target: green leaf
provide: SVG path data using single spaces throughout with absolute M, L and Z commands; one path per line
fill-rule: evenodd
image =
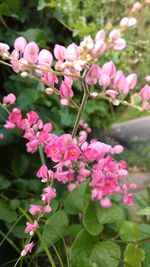
M 120 226 L 119 233 L 122 240 L 127 241 L 135 241 L 139 239 L 140 235 L 140 229 L 138 225 L 138 224 L 128 221 L 124 221 Z
M 74 238 L 75 238 L 79 232 L 80 232 L 82 228 L 81 224 L 73 224 L 69 226 L 68 227 L 64 234 L 66 235 L 64 236 L 68 236 Z
M 137 212 L 138 215 L 145 216 L 149 216 L 150 214 L 150 207 L 147 207 Z
M 84 212 L 83 223 L 86 229 L 90 234 L 95 236 L 100 234 L 100 231 L 101 233 L 103 229 L 103 225 L 99 223 L 98 219 L 97 218 L 97 211 L 100 207 L 100 204 L 99 203 L 95 203 L 92 201 L 90 201 L 87 206 Z
M 97 240 L 97 238 L 93 236 L 90 235 L 87 231 L 83 229 L 83 230 L 80 231 L 75 240 L 72 246 L 71 250 L 70 259 L 73 267 L 81 266 L 80 264 L 79 266 L 80 260 L 81 260 L 90 264 L 90 255 L 94 245 Z M 87 265 L 87 267 L 92 267 L 92 262 L 91 265 Z M 84 266 L 86 267 L 86 265 L 82 265 Z
M 29 164 L 29 157 L 25 154 L 21 154 L 20 151 L 16 151 L 13 156 L 11 163 L 11 168 L 13 172 L 16 176 L 23 176 L 26 172 L 28 168 Z
M 144 250 L 145 254 L 145 259 L 142 265 L 142 267 L 149 267 L 150 259 L 150 243 L 146 243 L 146 242 L 142 244 L 142 249 Z
M 15 221 L 17 219 L 17 215 L 15 211 L 12 208 L 10 204 L 10 201 L 4 200 L 0 200 L 0 220 L 10 223 Z
M 128 244 L 124 253 L 124 259 L 125 267 L 141 267 L 142 265 L 141 263 L 143 262 L 145 257 L 145 253 L 144 250 L 138 247 L 137 246 L 137 245 L 131 243 L 129 244 Z
M 81 184 L 68 194 L 64 202 L 64 206 L 67 213 L 72 214 L 77 214 L 82 211 L 83 211 L 88 200 L 89 196 L 87 193 L 88 186 L 86 182 L 85 182 Z
M 4 189 L 5 189 L 11 186 L 11 182 L 5 178 L 5 175 L 4 177 L 1 173 L 0 176 L 0 186 L 1 190 Z
M 62 237 L 67 228 L 68 224 L 68 218 L 66 214 L 63 210 L 60 210 L 56 212 L 46 221 L 46 224 L 44 228 L 42 237 L 43 237 L 44 242 L 48 245 L 50 245 L 55 242 L 60 238 Z
M 119 205 L 113 204 L 111 208 L 107 209 L 105 208 L 99 207 L 99 209 L 97 209 L 97 216 L 99 223 L 104 224 L 109 223 L 113 223 L 122 221 L 124 218 L 124 214 L 122 209 Z
M 103 242 L 98 242 L 94 247 L 91 254 L 91 258 L 92 262 L 96 264 L 92 266 L 99 267 L 117 267 L 119 263 L 121 255 L 120 247 L 116 244 L 114 242 L 106 241 L 101 241 Z

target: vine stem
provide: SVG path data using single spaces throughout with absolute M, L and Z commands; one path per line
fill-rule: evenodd
M 46 164 L 45 158 L 44 155 L 43 148 L 39 145 L 38 147 L 41 161 L 42 164 Z
M 82 84 L 83 92 L 84 92 L 81 104 L 79 109 L 78 112 L 75 123 L 73 128 L 72 133 L 73 138 L 75 137 L 78 129 L 80 120 L 83 114 L 87 103 L 88 98 L 89 94 L 90 96 L 89 89 L 85 80 L 85 79 L 88 69 L 86 69 L 83 74 L 82 77 Z

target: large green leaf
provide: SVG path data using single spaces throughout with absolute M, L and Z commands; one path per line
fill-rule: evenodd
M 0 220 L 2 220 L 6 222 L 11 223 L 15 221 L 16 221 L 17 217 L 17 215 L 15 211 L 13 209 L 10 204 L 10 201 L 4 200 L 0 200 Z
M 110 223 L 119 222 L 123 220 L 124 218 L 124 214 L 122 209 L 119 205 L 113 204 L 111 208 L 108 209 L 104 208 L 103 208 L 99 206 L 99 209 L 97 209 L 97 216 L 99 223 L 103 224 Z
M 127 241 L 135 241 L 139 239 L 140 237 L 140 229 L 138 225 L 138 224 L 128 221 L 124 221 L 120 226 L 119 233 L 122 240 Z
M 150 265 L 150 243 L 146 243 L 146 242 L 142 244 L 142 249 L 144 250 L 145 254 L 145 259 L 143 263 L 142 264 L 143 267 L 149 267 Z
M 138 215 L 145 216 L 150 216 L 150 207 L 147 207 L 137 212 Z
M 85 182 L 81 184 L 76 188 L 68 194 L 64 202 L 64 206 L 67 213 L 72 214 L 77 214 L 82 211 L 83 211 L 87 202 L 89 198 L 89 195 L 87 193 L 88 186 L 86 182 Z
M 98 267 L 117 267 L 119 263 L 121 255 L 120 247 L 115 243 L 114 242 L 106 241 L 101 241 L 103 242 L 98 242 L 94 247 L 91 254 L 91 257 L 90 257 L 93 263 L 92 267 L 93 266 Z
M 42 237 L 43 237 L 44 242 L 48 245 L 50 245 L 55 242 L 60 238 L 62 237 L 66 230 L 68 225 L 68 218 L 66 214 L 63 210 L 60 210 L 56 212 L 47 220 L 44 228 Z
M 124 253 L 124 259 L 125 267 L 141 267 L 145 257 L 145 253 L 144 250 L 140 248 L 136 245 L 131 243 L 129 243 L 126 248 L 126 249 Z
M 97 240 L 97 238 L 93 236 L 92 236 L 84 229 L 80 231 L 75 240 L 72 246 L 70 257 L 71 262 L 73 267 L 82 266 L 80 265 L 79 264 L 81 259 L 81 262 L 85 262 L 84 263 L 83 267 L 84 266 L 86 267 L 85 263 L 88 263 L 87 267 L 92 267 L 92 263 L 90 260 L 90 255 L 94 245 Z
M 87 206 L 84 212 L 83 223 L 86 229 L 91 235 L 95 235 L 95 236 L 99 234 L 100 234 L 100 233 L 103 229 L 103 225 L 99 223 L 98 219 L 97 218 L 97 211 L 100 207 L 100 204 L 99 203 L 95 203 L 92 201 L 90 201 Z
M 5 175 L 4 177 L 1 173 L 0 176 L 0 186 L 1 190 L 4 189 L 5 189 L 11 186 L 11 182 L 5 178 Z
M 21 176 L 25 174 L 28 168 L 29 164 L 29 157 L 25 154 L 22 153 L 21 155 L 20 151 L 16 151 L 13 156 L 11 163 L 11 168 L 13 172 L 16 176 Z

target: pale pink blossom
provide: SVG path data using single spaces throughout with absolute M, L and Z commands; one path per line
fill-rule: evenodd
M 86 76 L 86 81 L 89 85 L 93 85 L 96 84 L 99 77 L 101 73 L 101 69 L 100 68 L 97 64 L 93 64 L 89 71 L 88 72 Z
M 27 44 L 24 51 L 24 58 L 29 62 L 27 63 L 32 64 L 37 63 L 38 59 L 39 48 L 35 42 L 31 42 Z
M 105 39 L 105 35 L 106 35 L 104 30 L 102 29 L 100 30 L 96 33 L 95 39 L 95 43 L 96 42 L 101 39 L 104 40 Z
M 3 98 L 3 105 L 5 105 L 14 104 L 16 100 L 16 96 L 12 93 L 9 94 Z
M 129 86 L 129 89 L 132 89 L 136 86 L 137 82 L 137 76 L 134 72 L 133 74 L 128 75 L 126 78 L 127 81 Z
M 121 36 L 121 34 L 119 30 L 117 29 L 113 29 L 109 34 L 109 38 L 113 41 L 118 40 Z
M 100 202 L 102 207 L 105 208 L 111 208 L 112 206 L 112 204 L 109 198 L 106 197 L 102 199 L 101 200 Z
M 62 99 L 68 99 L 72 97 L 73 97 L 74 94 L 73 91 L 69 85 L 64 81 L 62 81 L 60 87 L 60 95 Z
M 32 241 L 31 243 L 29 243 L 26 245 L 25 246 L 21 253 L 22 258 L 23 257 L 27 255 L 27 254 L 32 252 L 32 251 L 34 244 Z
M 55 188 L 50 187 L 52 186 L 48 186 L 44 188 L 43 193 L 41 196 L 42 196 L 42 200 L 43 202 L 48 204 L 49 206 L 51 201 L 51 200 L 55 198 L 56 196 L 56 192 Z
M 117 51 L 123 50 L 126 46 L 126 42 L 123 38 L 120 38 L 116 39 L 113 43 L 113 49 Z
M 111 79 L 114 78 L 114 77 L 116 73 L 116 68 L 113 62 L 112 61 L 108 61 L 110 62 L 107 62 L 102 66 L 101 71 L 103 75 L 104 73 L 108 75 Z
M 108 74 L 105 73 L 101 75 L 99 79 L 99 84 L 102 86 L 104 90 L 110 85 L 110 76 L 109 78 Z
M 32 223 L 26 222 L 26 224 L 25 233 L 29 233 L 30 236 L 32 236 L 36 230 L 39 226 L 38 227 L 38 222 L 36 220 Z
M 55 58 L 59 61 L 63 61 L 66 57 L 66 55 L 67 49 L 63 46 L 56 44 L 54 48 L 54 52 Z
M 42 49 L 39 54 L 38 56 L 38 60 L 39 64 L 46 64 L 51 65 L 52 61 L 53 61 L 53 57 L 51 53 L 51 52 L 46 49 Z
M 150 99 L 150 86 L 146 85 L 140 90 L 140 92 L 138 94 L 139 97 L 143 99 L 142 100 L 146 101 Z
M 41 212 L 41 206 L 39 205 L 30 205 L 29 213 L 32 215 L 40 214 Z
M 140 2 L 138 2 L 138 1 L 134 3 L 132 7 L 131 12 L 135 13 L 140 10 L 142 6 Z
M 45 182 L 47 181 L 48 177 L 48 169 L 46 165 L 44 163 L 37 172 L 36 175 L 37 177 L 42 178 L 42 181 Z
M 128 205 L 129 206 L 133 206 L 134 204 L 134 198 L 132 193 L 128 193 L 130 194 L 126 194 L 123 199 L 123 203 Z
M 93 49 L 92 50 L 92 55 L 95 57 L 102 55 L 105 51 L 107 47 L 105 42 L 101 39 L 97 41 L 96 42 Z
M 42 79 L 45 84 L 49 86 L 53 85 L 55 82 L 57 84 L 58 83 L 58 79 L 56 75 L 46 72 L 44 75 L 44 77 Z
M 150 75 L 147 75 L 145 78 L 145 80 L 146 82 L 150 82 Z
M 21 37 L 16 38 L 16 39 L 14 43 L 14 48 L 18 51 L 22 53 L 24 53 L 25 48 L 27 44 L 27 42 L 25 38 L 21 36 Z

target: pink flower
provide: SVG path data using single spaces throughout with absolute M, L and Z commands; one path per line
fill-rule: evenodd
M 24 54 L 24 58 L 28 61 L 29 64 L 32 64 L 37 63 L 38 59 L 39 48 L 35 42 L 31 42 L 27 44 L 25 48 Z
M 38 223 L 35 219 L 34 223 L 32 223 L 26 222 L 26 224 L 25 233 L 29 233 L 30 236 L 32 236 L 36 230 L 39 226 L 38 227 Z
M 77 146 L 73 145 L 67 148 L 67 160 L 71 160 L 72 162 L 77 161 L 79 157 L 81 152 L 80 151 L 80 150 Z
M 50 186 L 46 186 L 48 187 L 44 188 L 43 193 L 41 196 L 42 196 L 42 200 L 43 202 L 48 204 L 49 206 L 51 201 L 51 200 L 55 198 L 56 196 L 56 190 Z
M 126 79 L 129 86 L 129 89 L 132 89 L 136 86 L 137 82 L 137 75 L 134 73 L 129 75 L 126 77 Z
M 27 44 L 27 42 L 25 38 L 23 37 L 20 37 L 16 38 L 16 39 L 14 43 L 14 48 L 18 51 L 22 53 L 24 53 L 25 48 Z
M 102 29 L 98 31 L 95 37 L 95 42 L 96 42 L 101 39 L 104 40 L 105 38 L 105 31 Z
M 101 75 L 99 79 L 99 84 L 103 87 L 104 91 L 110 84 L 110 77 L 105 73 Z
M 96 42 L 93 49 L 92 50 L 92 55 L 95 57 L 102 55 L 105 51 L 107 46 L 106 47 L 106 43 L 101 39 L 97 41 Z
M 35 123 L 39 118 L 38 114 L 36 112 L 32 111 L 31 111 L 26 114 L 27 118 L 27 119 L 31 125 Z
M 37 177 L 42 178 L 42 182 L 46 182 L 48 178 L 48 169 L 46 165 L 44 163 L 37 172 L 36 175 Z
M 18 124 L 20 123 L 22 118 L 22 114 L 20 110 L 21 109 L 16 108 L 15 107 L 11 113 L 10 113 L 9 117 L 9 121 L 13 123 Z
M 12 122 L 10 121 L 6 121 L 5 126 L 4 124 L 4 128 L 8 129 L 9 130 L 14 129 L 16 125 Z
M 40 214 L 41 212 L 41 206 L 39 205 L 30 205 L 29 213 L 32 215 Z
M 112 206 L 112 204 L 109 198 L 106 197 L 102 199 L 101 200 L 100 202 L 102 207 L 105 208 L 111 208 Z
M 124 149 L 123 146 L 119 145 L 116 145 L 113 149 L 113 153 L 115 154 L 119 154 L 123 152 Z
M 47 205 L 43 208 L 43 212 L 46 213 L 50 213 L 52 210 L 51 206 Z
M 67 49 L 63 46 L 56 44 L 54 48 L 54 52 L 55 58 L 59 61 L 63 61 L 66 57 L 66 55 Z
M 131 194 L 126 194 L 123 199 L 123 203 L 128 205 L 129 206 L 133 206 L 134 204 L 134 199 L 133 194 L 129 193 Z
M 137 185 L 135 183 L 131 183 L 130 185 L 129 183 L 129 189 L 133 190 L 133 191 L 137 189 Z
M 138 94 L 141 99 L 142 97 L 142 100 L 146 101 L 150 99 L 150 86 L 146 85 L 140 90 L 140 92 Z
M 50 73 L 45 73 L 43 79 L 42 79 L 45 84 L 49 86 L 54 84 L 55 82 L 57 85 L 58 81 L 58 80 L 57 76 Z
M 136 27 L 137 23 L 137 22 L 136 18 L 132 17 L 128 18 L 129 17 L 125 17 L 121 19 L 120 24 L 121 28 L 124 30 L 129 28 L 133 28 Z
M 11 93 L 9 94 L 3 98 L 3 105 L 12 104 L 14 104 L 16 100 L 16 96 L 13 94 Z
M 117 51 L 123 50 L 126 46 L 126 42 L 123 38 L 120 38 L 116 39 L 113 43 L 113 49 Z
M 10 48 L 9 45 L 8 45 L 4 43 L 0 42 L 0 51 L 2 52 L 6 52 L 7 53 Z
M 140 10 L 142 6 L 140 2 L 135 2 L 132 7 L 132 10 L 130 10 L 134 13 L 135 13 L 139 10 Z
M 86 76 L 86 81 L 89 85 L 93 85 L 96 84 L 101 72 L 101 70 L 97 64 L 93 64 L 89 71 L 88 72 Z
M 66 50 L 65 59 L 69 61 L 73 61 L 77 59 L 78 55 L 77 48 L 79 47 L 74 43 L 73 43 L 69 45 Z
M 30 243 L 29 243 L 26 245 L 25 246 L 21 253 L 21 255 L 22 257 L 27 255 L 27 254 L 32 252 L 32 247 L 33 249 L 34 243 L 32 242 Z
M 51 65 L 52 61 L 53 61 L 53 57 L 51 53 L 51 52 L 46 49 L 42 49 L 39 54 L 38 56 L 38 60 L 39 64 L 44 64 L 42 63 L 46 64 L 45 63 L 49 65 Z
M 60 95 L 62 99 L 68 99 L 72 97 L 73 97 L 74 94 L 73 91 L 69 85 L 64 81 L 62 81 L 60 87 Z
M 150 82 L 150 75 L 147 75 L 145 78 L 145 80 L 146 82 Z
M 101 69 L 101 72 L 107 74 L 111 79 L 114 78 L 114 77 L 116 73 L 116 68 L 112 61 L 108 61 L 110 62 L 106 62 Z

